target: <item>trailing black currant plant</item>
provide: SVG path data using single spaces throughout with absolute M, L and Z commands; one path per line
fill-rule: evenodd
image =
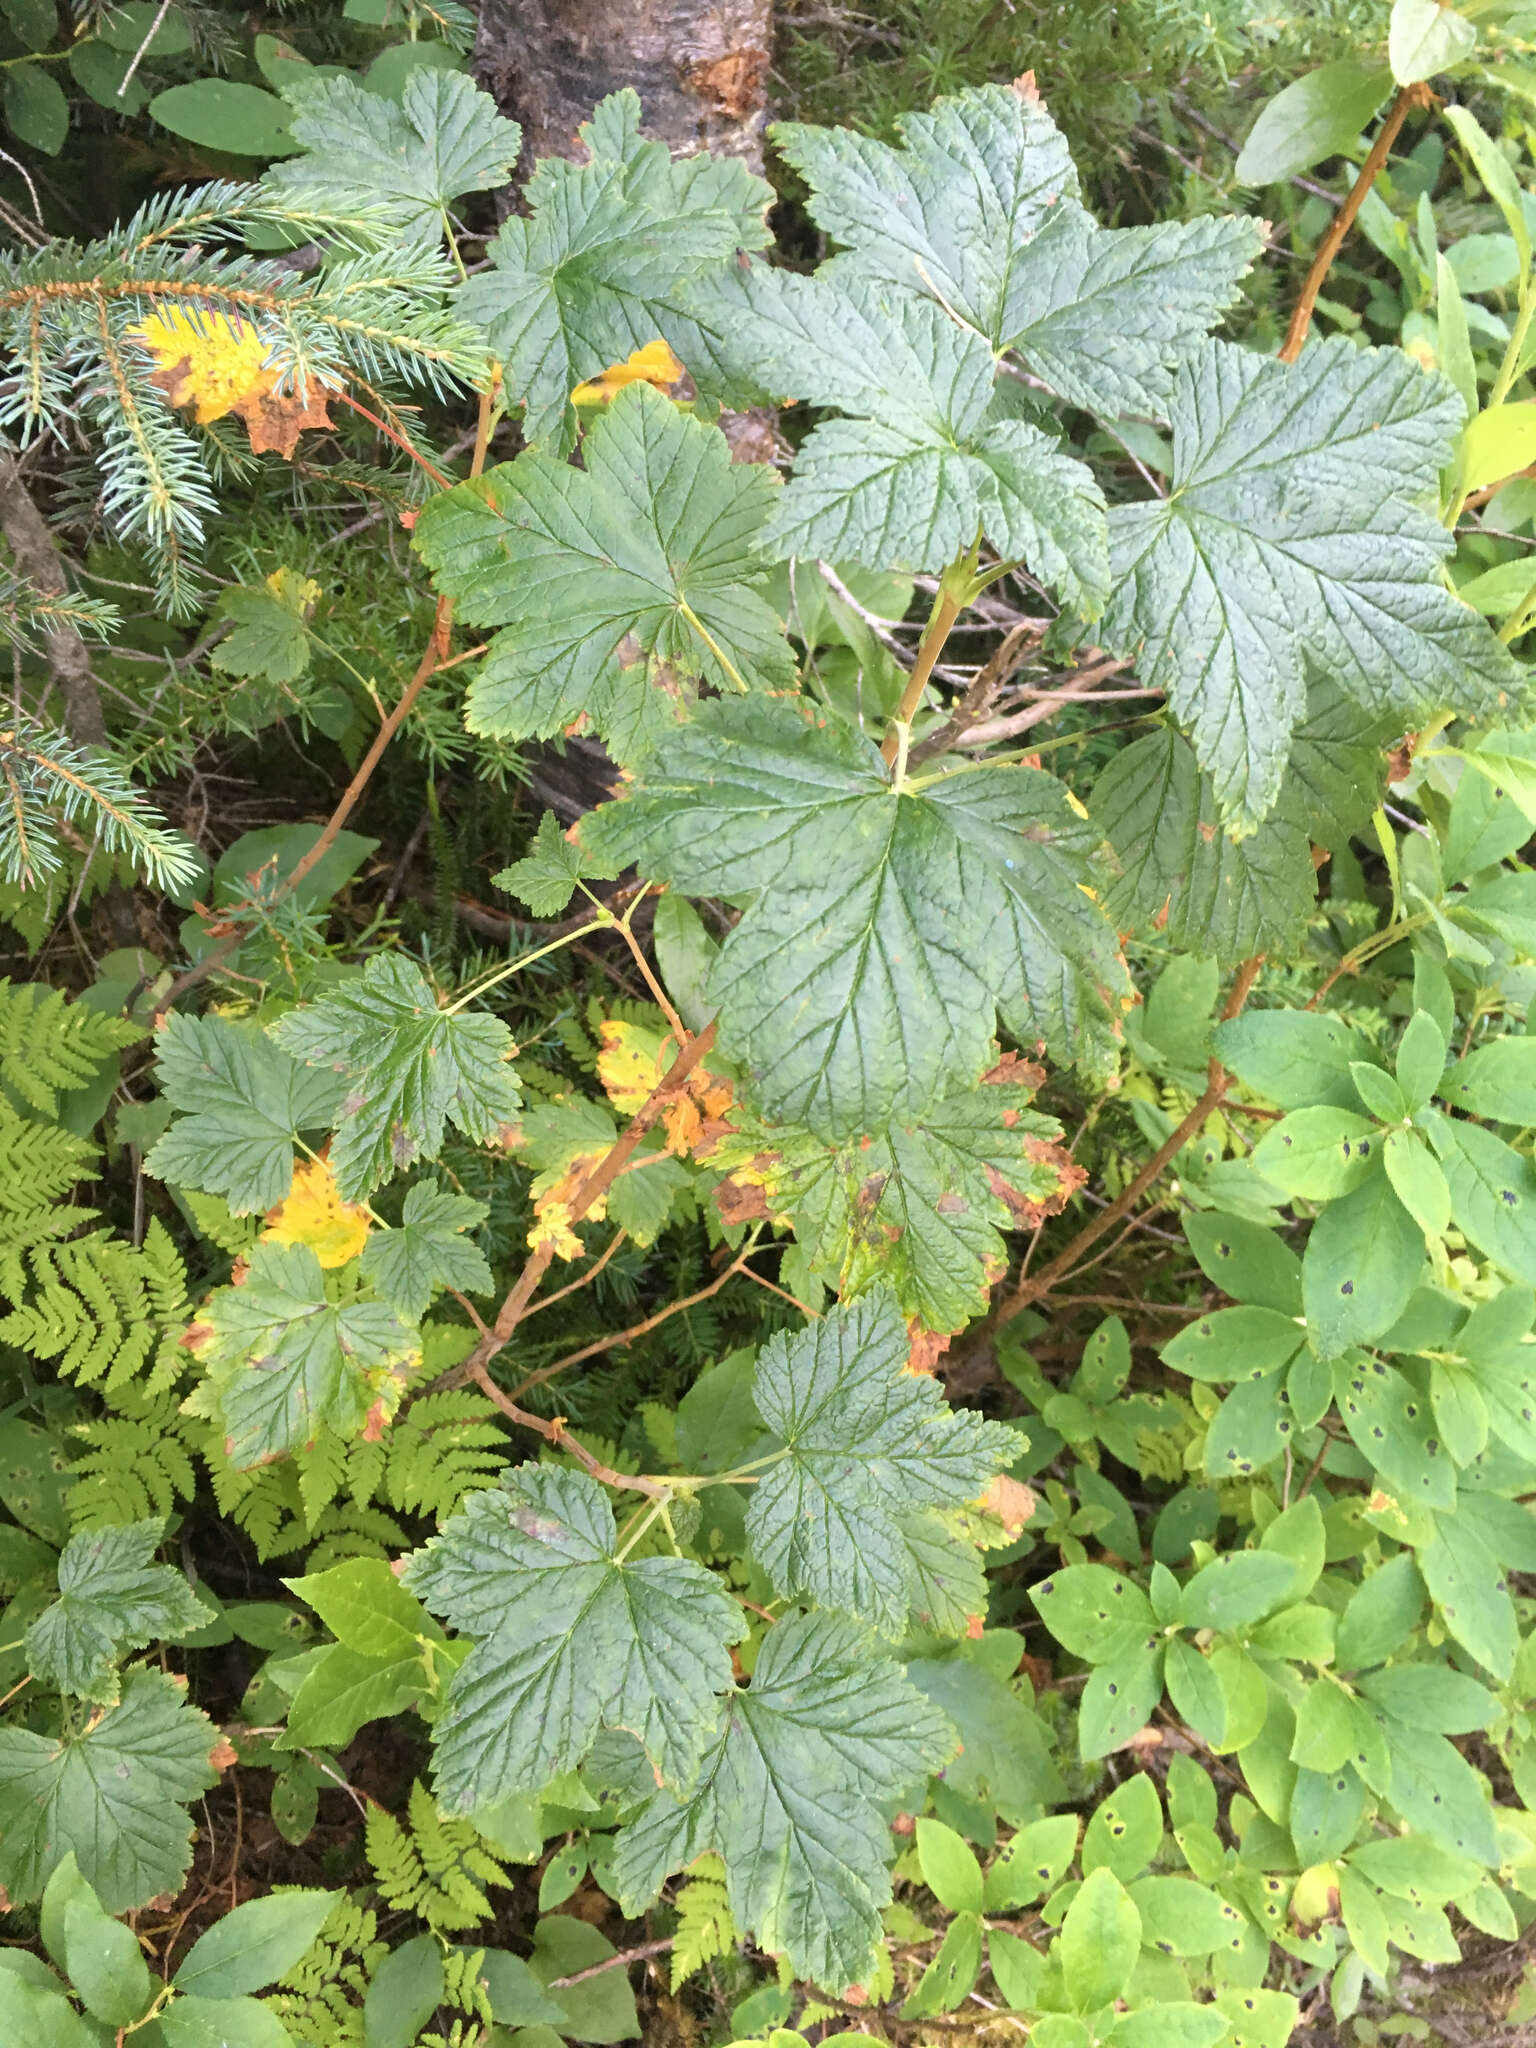
M 0 263 L 5 427 L 19 450 L 88 438 L 102 524 L 168 619 L 202 618 L 209 660 L 242 702 L 228 730 L 318 727 L 352 774 L 325 821 L 245 833 L 209 862 L 131 779 L 173 759 L 151 732 L 59 736 L 35 692 L 0 736 L 6 914 L 23 934 L 139 877 L 184 913 L 172 947 L 123 946 L 78 996 L 0 983 L 0 1877 L 17 1931 L 0 1953 L 0 2034 L 51 2048 L 606 2042 L 677 2023 L 680 2038 L 1022 2038 L 1046 2048 L 1282 2048 L 1296 2026 L 1418 2011 L 1435 1967 L 1513 1945 L 1536 1916 L 1536 1341 L 1536 905 L 1530 561 L 1485 558 L 1529 520 L 1535 270 L 1517 155 L 1460 105 L 1446 119 L 1516 267 L 1484 308 L 1438 248 L 1436 321 L 1410 350 L 1347 333 L 1327 273 L 1399 137 L 1476 48 L 1471 19 L 1399 0 L 1374 105 L 1396 91 L 1274 356 L 1218 333 L 1266 250 L 1266 223 L 1241 212 L 1127 228 L 1096 220 L 1033 77 L 966 90 L 906 119 L 898 144 L 792 123 L 774 133 L 829 254 L 805 273 L 769 253 L 769 187 L 738 160 L 670 156 L 627 91 L 604 101 L 477 253 L 463 202 L 507 183 L 521 135 L 459 70 L 414 64 L 394 96 L 294 55 L 282 77 L 290 151 L 257 181 L 175 191 L 97 242 L 52 241 Z M 221 494 L 345 420 L 373 435 L 329 467 L 398 534 L 413 670 L 335 644 L 326 587 L 298 555 L 217 582 Z M 500 851 L 501 945 L 467 969 L 393 908 L 421 840 L 447 834 L 437 768 L 467 757 L 487 785 L 517 756 L 598 762 L 600 801 L 537 809 Z M 7 610 L 25 678 L 122 627 L 58 572 Z M 413 741 L 429 770 L 423 823 L 370 900 L 369 788 Z M 240 1845 L 258 1810 L 300 1880 L 240 1899 Z M 233 1783 L 234 1858 L 217 1900 L 206 1801 Z M 455 445 L 433 423 L 457 400 L 479 410 Z

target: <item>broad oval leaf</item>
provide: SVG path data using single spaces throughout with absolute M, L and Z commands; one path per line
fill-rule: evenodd
M 1107 1662 L 1131 1651 L 1153 1632 L 1153 1613 L 1147 1597 L 1134 1582 L 1103 1565 L 1085 1564 L 1065 1567 L 1031 1589 L 1030 1597 L 1051 1632 L 1071 1653 L 1098 1662 Z
M 1097 2011 L 1119 1996 L 1128 1981 L 1140 1947 L 1142 1930 L 1140 1916 L 1125 1888 L 1108 1868 L 1100 1868 L 1088 1876 L 1076 1893 L 1064 1919 L 1059 1940 L 1060 1963 L 1067 1996 L 1079 2012 Z
M 1233 171 L 1238 182 L 1250 185 L 1277 183 L 1309 169 L 1324 158 L 1351 149 L 1368 121 L 1389 95 L 1393 83 L 1390 69 L 1353 55 L 1328 63 L 1292 82 L 1263 105 L 1245 142 Z
M 262 1990 L 290 1971 L 315 1941 L 341 1895 L 316 1889 L 273 1893 L 241 1904 L 201 1934 L 172 1979 L 178 1990 L 211 1999 L 231 1998 Z

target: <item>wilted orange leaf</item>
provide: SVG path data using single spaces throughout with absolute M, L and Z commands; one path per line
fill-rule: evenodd
M 327 409 L 327 394 L 318 383 L 312 382 L 303 401 L 295 392 L 278 395 L 270 391 L 254 392 L 234 404 L 230 409 L 244 419 L 253 453 L 274 452 L 286 460 L 292 460 L 301 430 L 307 427 L 327 427 L 332 424 Z
M 1003 1474 L 993 1480 L 982 1497 L 981 1504 L 984 1509 L 997 1517 L 1010 1535 L 1018 1535 L 1031 1519 L 1038 1504 L 1038 1497 L 1028 1485 Z

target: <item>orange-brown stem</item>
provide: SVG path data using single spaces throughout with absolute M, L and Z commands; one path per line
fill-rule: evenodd
M 1339 208 L 1316 253 L 1291 316 L 1283 344 L 1278 353 L 1281 360 L 1290 364 L 1298 358 L 1306 341 L 1318 297 L 1329 270 L 1375 180 L 1381 172 L 1410 109 L 1431 105 L 1433 97 L 1426 84 L 1418 83 L 1400 88 L 1362 165 L 1353 187 Z

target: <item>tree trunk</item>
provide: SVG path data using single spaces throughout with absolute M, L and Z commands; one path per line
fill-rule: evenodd
M 760 170 L 766 77 L 770 59 L 772 0 L 482 0 L 476 46 L 476 71 L 504 113 L 522 123 L 527 156 L 579 155 L 576 130 L 599 99 L 626 86 L 633 86 L 642 100 L 644 133 L 665 141 L 675 154 L 712 153 L 738 156 Z

